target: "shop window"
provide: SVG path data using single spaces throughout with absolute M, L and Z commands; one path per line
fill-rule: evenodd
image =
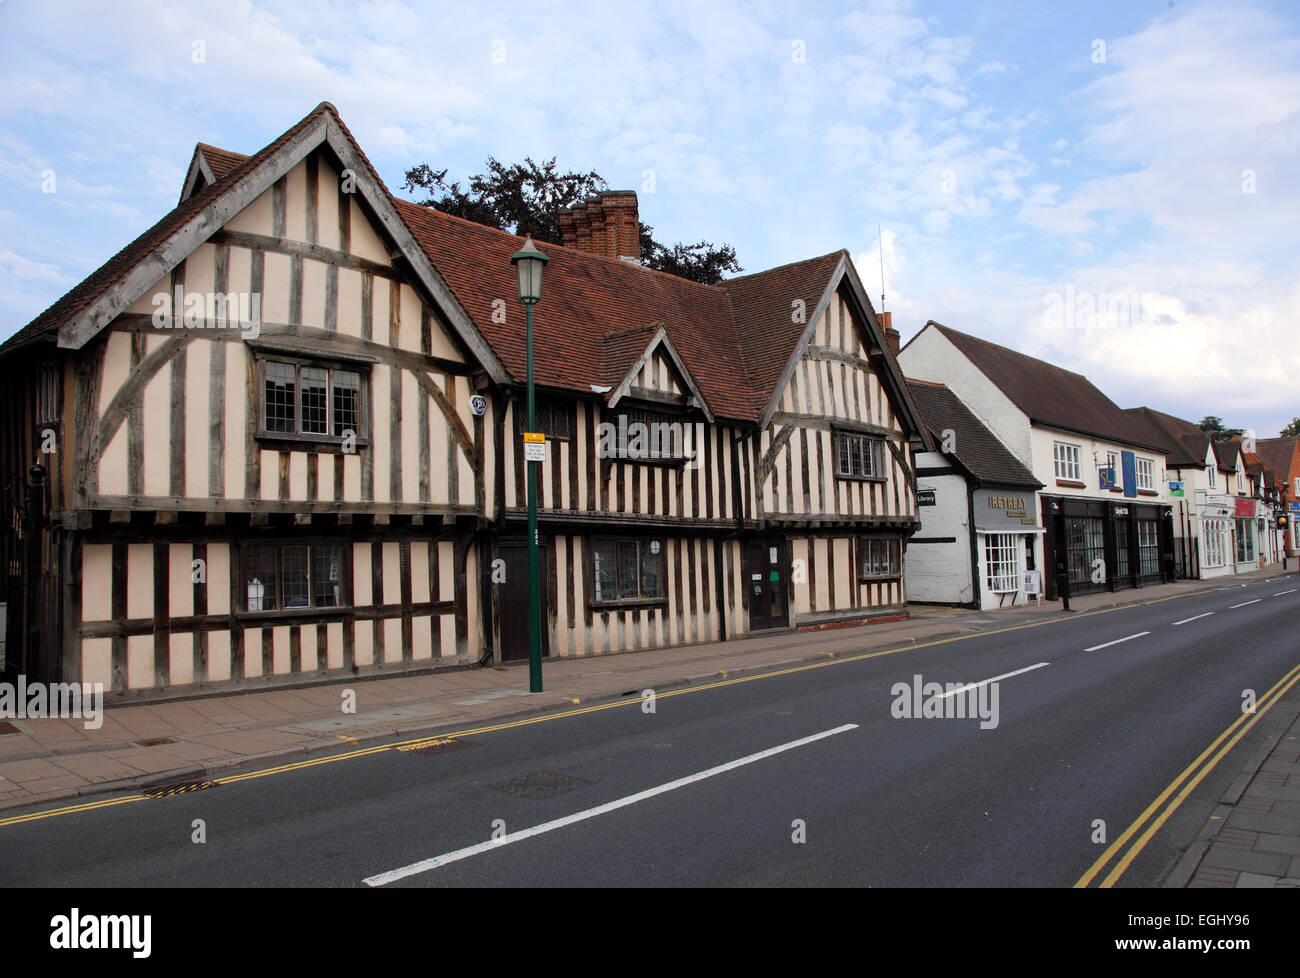
M 1139 573 L 1143 576 L 1157 575 L 1160 571 L 1159 554 L 1158 521 L 1154 520 L 1138 520 L 1136 524 L 1138 541 Z
M 1255 549 L 1254 534 L 1250 519 L 1236 519 L 1236 563 L 1248 563 L 1255 561 Z
M 1099 518 L 1071 518 L 1067 521 L 1067 558 L 1070 583 L 1085 585 L 1093 583 L 1094 570 L 1105 570 L 1104 522 Z
M 1020 587 L 1020 570 L 1018 560 L 1019 548 L 1016 535 L 1010 534 L 986 534 L 985 538 L 986 578 L 988 590 L 994 593 L 1005 593 L 1018 591 Z

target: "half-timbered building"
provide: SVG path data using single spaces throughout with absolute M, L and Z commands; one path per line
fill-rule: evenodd
M 177 207 L 2 346 L 4 456 L 15 512 L 38 503 L 37 538 L 10 533 L 10 668 L 103 685 L 122 698 L 467 664 L 526 656 L 523 424 L 524 330 L 510 259 L 520 238 L 392 197 L 328 102 L 251 157 L 198 145 Z M 845 251 L 707 286 L 639 266 L 635 194 L 606 193 L 565 214 L 562 243 L 540 245 L 550 258 L 536 318 L 537 427 L 548 436 L 539 489 L 546 654 L 579 655 L 724 639 L 766 628 L 813 627 L 898 614 L 904 606 L 903 558 L 916 518 L 913 454 L 929 444 L 894 357 L 897 335 L 878 320 Z

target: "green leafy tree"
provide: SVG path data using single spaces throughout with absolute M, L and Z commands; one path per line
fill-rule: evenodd
M 1205 416 L 1198 425 L 1201 430 L 1211 435 L 1213 441 L 1218 442 L 1228 441 L 1243 435 L 1245 429 L 1224 427 L 1222 419 L 1216 416 Z
M 425 195 L 415 203 L 518 235 L 530 234 L 543 241 L 560 242 L 559 216 L 563 211 L 609 187 L 596 171 L 559 173 L 554 157 L 540 164 L 529 158 L 508 167 L 489 155 L 485 172 L 469 177 L 465 185 L 447 179 L 448 169 L 436 170 L 423 163 L 406 170 L 403 190 Z M 705 284 L 716 284 L 727 274 L 743 271 L 730 244 L 717 247 L 707 240 L 688 245 L 680 242 L 668 247 L 653 239 L 653 228 L 643 223 L 639 224 L 640 260 L 645 266 Z
M 1300 436 L 1300 417 L 1295 417 L 1280 433 L 1280 437 L 1295 437 Z

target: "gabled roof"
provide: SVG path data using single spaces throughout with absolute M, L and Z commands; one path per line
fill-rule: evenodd
M 616 386 L 660 329 L 707 414 L 765 424 L 782 382 L 807 341 L 809 330 L 836 290 L 844 286 L 873 354 L 884 349 L 883 335 L 846 252 L 840 251 L 710 286 L 562 245 L 538 242 L 548 259 L 542 297 L 534 313 L 534 366 L 537 385 L 587 394 Z M 341 161 L 367 176 L 357 188 L 460 336 L 498 382 L 526 376 L 526 344 L 511 255 L 520 248 L 522 238 L 391 196 L 329 103 L 323 103 L 297 125 L 250 158 L 201 143 L 195 147 L 181 204 L 1 346 L 0 355 L 33 339 L 58 334 L 61 346 L 78 347 L 139 296 L 123 300 L 136 287 L 147 289 L 229 219 L 287 169 L 287 153 L 327 141 Z M 926 435 L 894 358 L 885 350 L 872 359 L 910 437 Z M 493 321 L 502 298 L 510 310 L 504 323 Z M 791 314 L 802 301 L 807 325 Z
M 0 346 L 0 352 L 7 352 L 53 334 L 70 319 L 82 313 L 129 273 L 136 269 L 172 235 L 201 213 L 214 200 L 260 160 L 267 158 L 304 131 L 319 123 L 329 103 L 322 103 L 306 117 L 254 156 L 231 168 L 214 184 L 189 197 L 117 253 Z M 164 267 L 154 276 L 153 281 L 170 269 Z
M 1300 438 L 1292 437 L 1280 437 L 1268 439 L 1256 439 L 1256 452 L 1267 466 L 1276 472 L 1279 480 L 1285 480 L 1291 477 L 1291 472 L 1296 471 L 1297 453 L 1297 446 L 1300 446 Z
M 698 406 L 711 423 L 715 420 L 706 401 L 662 324 L 652 324 L 648 342 L 645 337 L 646 329 L 634 329 L 623 333 L 606 335 L 606 375 L 612 389 L 608 401 L 611 408 L 629 393 L 632 380 L 659 350 L 669 360 L 689 391 L 688 402 Z M 637 350 L 637 342 L 644 342 L 644 346 Z
M 953 431 L 953 451 L 950 456 L 968 473 L 980 483 L 1041 488 L 1042 484 L 969 410 L 945 384 L 908 379 L 907 384 L 935 443 L 941 446 L 945 429 Z
M 216 183 L 196 192 L 0 347 L 0 355 L 36 339 L 56 334 L 59 347 L 79 349 L 194 250 L 313 151 L 326 147 L 341 166 L 354 172 L 356 202 L 381 225 L 384 234 L 450 324 L 454 334 L 465 344 L 496 382 L 505 380 L 505 368 L 463 309 L 399 215 L 393 199 L 331 104 L 323 102 L 300 122 L 256 154 L 232 166 Z M 207 158 L 201 150 L 196 150 L 195 160 Z
M 1123 443 L 1164 453 L 1166 449 L 1163 439 L 1140 419 L 1126 413 L 1083 376 L 1010 349 L 930 321 L 925 328 L 937 329 L 1034 422 L 1046 426 Z
M 1210 435 L 1189 421 L 1144 406 L 1136 408 L 1125 409 L 1125 413 L 1148 425 L 1168 447 L 1167 464 L 1176 467 L 1203 467 L 1206 463 L 1206 457 L 1210 442 Z

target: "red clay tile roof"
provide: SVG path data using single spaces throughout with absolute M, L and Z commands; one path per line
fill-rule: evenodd
M 1298 466 L 1297 449 L 1300 444 L 1300 438 L 1292 437 L 1280 437 L 1268 439 L 1257 439 L 1256 444 L 1257 452 L 1267 466 L 1275 472 L 1280 480 L 1291 478 L 1300 470 Z
M 1144 406 L 1137 408 L 1125 409 L 1125 413 L 1138 419 L 1155 431 L 1162 442 L 1168 446 L 1167 463 L 1175 467 L 1200 467 L 1204 465 L 1209 438 L 1208 434 L 1189 421 Z
M 983 484 L 998 484 L 1038 488 L 1043 485 L 969 410 L 945 384 L 907 379 L 907 385 L 936 445 L 943 443 L 943 430 L 950 429 L 954 434 L 954 454 L 960 464 Z
M 219 181 L 231 171 L 248 159 L 247 155 L 227 151 L 211 145 L 199 142 L 196 146 L 196 151 L 202 152 L 210 167 L 215 177 Z
M 538 385 L 592 394 L 592 385 L 610 386 L 619 382 L 661 324 L 715 416 L 758 422 L 806 325 L 792 318 L 794 300 L 801 300 L 810 319 L 845 253 L 841 251 L 710 286 L 556 244 L 538 242 L 548 258 L 541 301 L 534 311 L 535 374 Z M 520 248 L 523 238 L 390 196 L 398 214 L 513 378 L 521 382 L 526 374 L 524 314 L 509 257 Z M 103 293 L 214 197 L 325 111 L 330 111 L 353 143 L 378 186 L 384 186 L 331 105 L 324 103 L 252 158 L 198 143 L 218 182 L 184 201 L 0 347 L 0 353 L 43 333 L 51 333 Z M 506 302 L 507 323 L 492 322 L 493 301 Z
M 1143 421 L 1123 411 L 1082 375 L 931 321 L 932 325 L 946 337 L 1033 421 L 1052 427 L 1164 452 L 1164 440 Z

